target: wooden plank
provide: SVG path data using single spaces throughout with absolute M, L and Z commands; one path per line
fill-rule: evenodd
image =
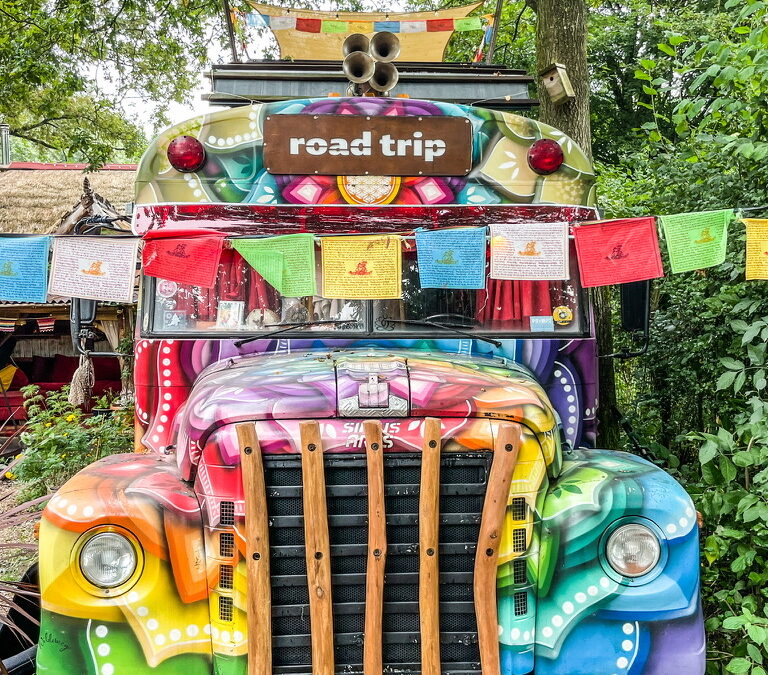
M 419 578 L 419 602 L 421 645 L 421 657 L 422 673 L 441 674 L 439 611 L 439 558 L 438 554 L 441 438 L 441 424 L 439 419 L 427 418 L 425 422 L 422 456 L 420 486 L 419 517 L 419 553 L 420 557 Z
M 263 459 L 254 423 L 242 423 L 235 426 L 239 442 L 245 501 L 245 537 L 246 541 L 248 648 L 248 675 L 272 675 L 271 595 L 268 518 Z
M 334 653 L 330 552 L 323 451 L 321 436 L 318 423 L 314 421 L 300 422 L 303 492 L 304 520 L 307 571 L 309 594 L 313 675 L 333 675 L 335 670 Z
M 384 576 L 387 552 L 386 519 L 384 489 L 383 436 L 381 422 L 377 420 L 369 420 L 364 422 L 366 445 L 368 488 L 368 552 L 366 578 L 366 592 L 364 650 L 364 675 L 382 675 L 383 668 L 382 653 Z
M 481 670 L 484 675 L 499 675 L 500 671 L 496 582 L 498 554 L 513 472 L 518 456 L 521 443 L 520 427 L 515 424 L 504 423 L 499 426 L 483 509 L 474 570 L 474 598 L 478 629 L 478 638 L 481 661 Z

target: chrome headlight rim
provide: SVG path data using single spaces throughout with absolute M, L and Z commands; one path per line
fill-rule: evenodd
M 602 534 L 599 544 L 599 558 L 601 566 L 606 575 L 618 583 L 625 586 L 641 586 L 651 582 L 663 572 L 668 558 L 668 541 L 661 528 L 648 518 L 637 516 L 627 516 L 614 521 Z M 612 536 L 619 530 L 629 525 L 639 525 L 650 531 L 655 536 L 659 546 L 659 555 L 655 565 L 642 575 L 634 576 L 625 576 L 613 567 L 608 558 L 608 544 Z
M 144 552 L 137 538 L 128 530 L 122 527 L 109 525 L 94 527 L 81 535 L 73 549 L 70 562 L 72 571 L 79 585 L 90 594 L 100 597 L 116 597 L 128 591 L 136 584 L 144 569 Z M 82 561 L 82 555 L 85 548 L 88 544 L 98 537 L 106 534 L 119 535 L 130 544 L 135 562 L 134 568 L 131 574 L 117 585 L 109 587 L 99 585 L 90 580 L 83 568 Z

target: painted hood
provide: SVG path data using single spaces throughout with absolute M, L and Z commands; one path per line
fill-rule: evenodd
M 560 440 L 557 416 L 545 392 L 530 372 L 520 366 L 501 359 L 415 351 L 360 350 L 308 351 L 282 355 L 252 354 L 217 363 L 202 372 L 193 388 L 179 421 L 177 436 L 177 456 L 184 475 L 191 478 L 209 434 L 224 425 L 249 420 L 427 417 L 458 418 L 479 417 L 515 420 L 524 424 L 538 437 L 547 464 L 559 466 Z

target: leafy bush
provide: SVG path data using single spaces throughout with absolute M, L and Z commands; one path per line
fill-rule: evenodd
M 80 408 L 73 406 L 67 401 L 69 387 L 43 395 L 37 386 L 31 385 L 23 389 L 29 424 L 20 437 L 24 448 L 24 456 L 16 471 L 17 477 L 27 483 L 24 497 L 31 498 L 45 494 L 56 489 L 78 471 L 98 459 L 107 455 L 131 451 L 133 447 L 132 411 L 115 411 L 110 415 L 86 416 Z

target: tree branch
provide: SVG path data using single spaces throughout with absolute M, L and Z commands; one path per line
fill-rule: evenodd
M 19 138 L 23 139 L 42 146 L 55 151 L 60 151 L 61 149 L 46 142 L 41 140 L 24 134 L 14 130 L 10 130 L 10 135 Z
M 40 127 L 47 124 L 51 124 L 52 122 L 71 119 L 75 119 L 74 116 L 69 115 L 67 116 L 63 116 L 51 118 L 47 118 L 35 124 L 30 125 L 18 128 L 16 131 L 19 132 L 27 132 Z

